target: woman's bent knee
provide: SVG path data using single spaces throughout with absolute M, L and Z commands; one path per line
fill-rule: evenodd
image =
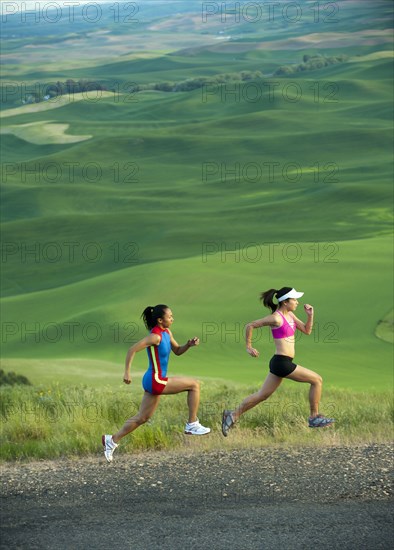
M 318 385 L 322 385 L 323 381 L 322 377 L 320 375 L 316 374 L 312 382 L 312 384 Z
M 150 416 L 148 415 L 138 415 L 132 419 L 138 426 L 140 426 L 147 422 L 150 418 Z

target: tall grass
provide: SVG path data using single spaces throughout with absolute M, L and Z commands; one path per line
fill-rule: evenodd
M 184 423 L 187 419 L 186 394 L 162 397 L 158 410 L 150 421 L 122 440 L 119 453 L 128 453 L 164 449 L 173 450 L 186 446 L 199 451 L 217 449 L 248 448 L 272 445 L 319 445 L 354 444 L 391 441 L 393 433 L 393 405 L 390 393 L 357 393 L 346 390 L 330 389 L 325 391 L 321 409 L 324 414 L 335 416 L 336 425 L 328 429 L 308 429 L 306 420 L 308 415 L 307 387 L 281 388 L 267 401 L 245 414 L 231 432 L 228 438 L 224 440 L 220 430 L 221 412 L 224 407 L 233 408 L 249 393 L 256 389 L 246 386 L 211 383 L 203 386 L 199 417 L 202 423 L 212 428 L 211 435 L 200 438 L 183 436 Z M 113 433 L 131 416 L 138 410 L 142 392 L 125 388 L 118 392 L 108 387 L 100 389 L 95 388 L 52 385 L 47 387 L 3 386 L 0 391 L 1 403 L 1 441 L 0 458 L 4 460 L 27 459 L 40 459 L 91 455 L 101 453 L 101 433 Z

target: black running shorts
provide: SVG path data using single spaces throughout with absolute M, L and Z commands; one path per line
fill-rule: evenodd
M 271 373 L 279 377 L 286 377 L 294 371 L 297 366 L 293 361 L 292 357 L 281 355 L 274 355 L 271 359 L 269 365 L 269 369 Z

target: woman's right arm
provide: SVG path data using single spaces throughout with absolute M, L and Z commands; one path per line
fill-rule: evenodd
M 259 355 L 258 350 L 252 347 L 252 339 L 253 329 L 262 327 L 263 326 L 267 326 L 276 327 L 280 325 L 280 322 L 276 315 L 272 314 L 261 319 L 251 322 L 246 325 L 246 330 L 245 334 L 246 338 L 246 351 L 253 357 L 258 357 Z
M 124 383 L 129 384 L 131 383 L 130 368 L 136 353 L 152 345 L 159 345 L 160 341 L 160 336 L 156 334 L 150 334 L 138 342 L 131 347 L 129 349 L 126 356 L 124 377 L 123 379 Z

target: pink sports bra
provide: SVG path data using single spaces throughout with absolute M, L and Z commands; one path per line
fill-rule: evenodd
M 289 337 L 294 335 L 296 330 L 296 326 L 294 321 L 293 320 L 290 324 L 285 317 L 281 312 L 277 311 L 281 316 L 283 318 L 283 322 L 281 326 L 276 328 L 271 328 L 274 339 L 279 339 Z

